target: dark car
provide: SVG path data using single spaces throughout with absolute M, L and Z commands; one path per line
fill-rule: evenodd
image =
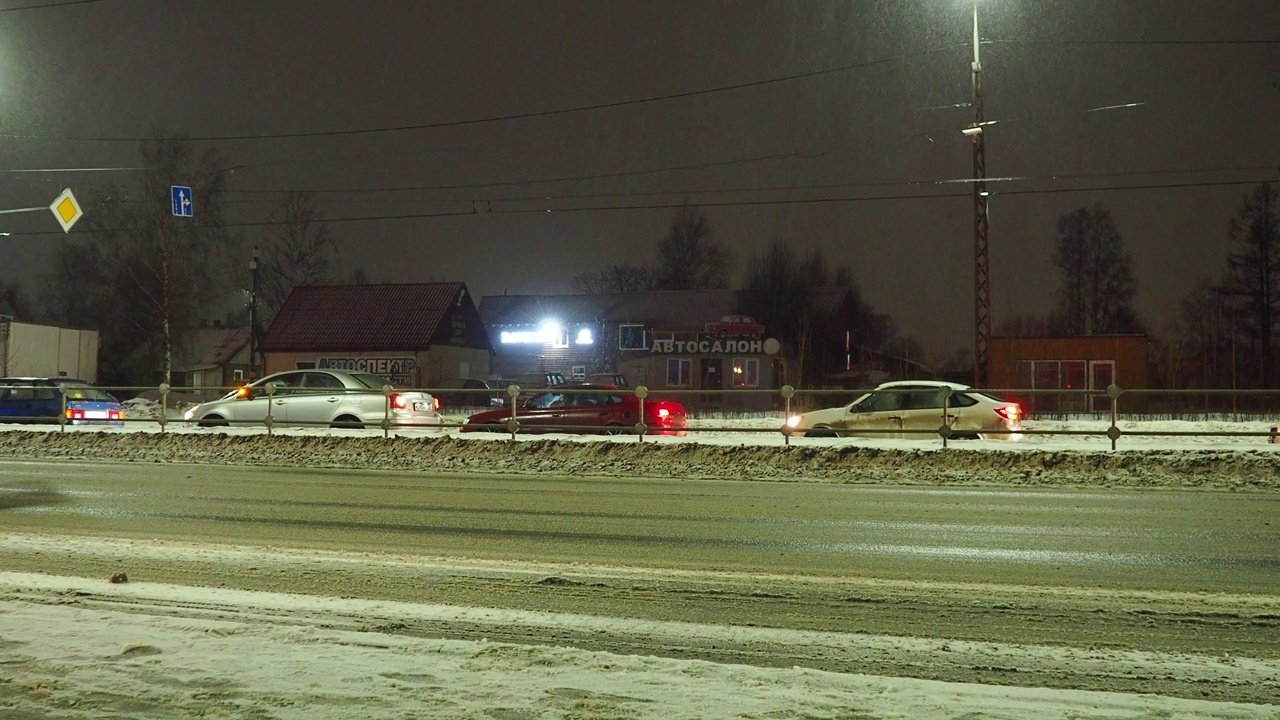
M 640 399 L 633 394 L 615 385 L 582 383 L 555 386 L 539 392 L 518 405 L 515 414 L 522 432 L 605 433 L 630 433 L 640 420 Z M 687 414 L 682 404 L 673 401 L 645 399 L 643 411 L 648 435 L 686 435 Z M 489 431 L 494 432 L 507 432 L 512 410 L 506 408 L 490 410 L 472 415 L 462 428 L 463 432 Z
M 74 425 L 106 425 L 122 428 L 124 421 L 124 407 L 116 398 L 82 380 L 68 378 L 28 377 L 0 377 L 0 422 L 20 422 L 57 423 L 63 415 L 68 423 Z

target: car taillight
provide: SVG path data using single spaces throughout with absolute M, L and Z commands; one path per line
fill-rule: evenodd
M 74 409 L 69 408 L 65 410 L 66 417 L 69 419 L 84 419 L 84 410 Z
M 406 409 L 409 403 L 407 398 L 403 394 L 397 393 L 391 393 L 388 397 L 391 407 L 398 409 Z
M 670 410 L 666 408 L 659 408 L 656 415 L 660 418 L 666 418 L 670 416 Z
M 436 412 L 440 411 L 441 404 L 439 398 L 433 396 L 433 408 Z
M 996 414 L 1002 418 L 1009 421 L 1017 421 L 1021 413 L 1019 404 L 1007 404 L 996 408 L 995 409 Z
M 123 413 L 120 411 L 112 410 L 108 412 L 108 416 L 110 420 L 123 420 Z

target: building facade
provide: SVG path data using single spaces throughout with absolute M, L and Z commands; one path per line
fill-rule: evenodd
M 492 347 L 476 307 L 463 282 L 401 284 L 313 286 L 295 288 L 276 315 L 259 345 L 264 374 L 293 369 L 324 368 L 360 371 L 380 375 L 401 388 L 458 388 L 466 378 L 488 378 Z
M 990 382 L 997 389 L 1036 391 L 1017 398 L 1028 412 L 1044 414 L 1105 413 L 1111 408 L 1106 388 L 1113 383 L 1126 390 L 1148 389 L 1148 341 L 1146 335 L 1098 335 L 1090 336 L 1048 338 L 1034 337 L 992 337 L 989 349 Z M 1126 412 L 1141 411 L 1146 405 L 1146 397 L 1128 396 L 1123 402 Z M 1056 393 L 1051 390 L 1072 391 Z
M 562 382 L 593 381 L 645 387 L 697 410 L 756 410 L 772 408 L 777 402 L 783 359 L 782 344 L 766 328 L 741 311 L 737 290 L 699 290 L 695 291 L 659 291 L 589 295 L 485 296 L 479 308 L 494 349 L 491 380 L 498 386 L 512 383 L 525 387 L 541 387 Z

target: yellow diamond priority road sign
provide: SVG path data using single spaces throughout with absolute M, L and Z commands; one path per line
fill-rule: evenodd
M 65 232 L 69 232 L 72 226 L 82 217 L 83 213 L 71 190 L 67 188 L 59 195 L 49 207 L 52 212 Z

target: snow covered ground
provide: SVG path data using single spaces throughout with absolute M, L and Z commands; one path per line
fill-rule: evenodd
M 1192 718 L 1229 719 L 1280 718 L 1280 703 L 1262 706 L 1143 695 L 957 683 L 593 652 L 564 647 L 418 638 L 383 630 L 398 617 L 481 617 L 497 626 L 536 622 L 549 628 L 629 621 L 607 618 L 310 596 L 0 572 L 0 716 L 25 719 L 131 717 L 368 718 L 597 718 L 859 718 L 989 719 Z M 0 455 L 76 457 L 106 440 L 138 459 L 192 462 L 191 448 L 206 443 L 226 459 L 230 442 L 252 454 L 269 442 L 285 448 L 279 456 L 255 456 L 258 462 L 366 463 L 371 455 L 352 452 L 382 435 L 380 430 L 277 429 L 278 440 L 265 439 L 261 428 L 201 429 L 173 423 L 164 430 L 178 437 L 164 444 L 155 423 L 132 423 L 123 430 L 0 425 L 6 431 L 43 430 L 45 435 L 0 433 Z M 1191 486 L 1223 464 L 1223 453 L 1248 459 L 1239 474 L 1257 474 L 1245 487 L 1273 491 L 1278 446 L 1267 443 L 1270 422 L 1122 422 L 1121 431 L 1175 434 L 1121 436 L 1119 449 L 1140 452 L 1116 474 L 1175 459 L 1189 467 L 1173 482 Z M 1020 442 L 950 442 L 970 457 L 1049 456 L 1069 476 L 1071 456 L 1087 458 L 1079 477 L 1109 472 L 1098 458 L 1112 455 L 1105 420 L 1070 423 L 1030 422 L 1028 429 L 1098 433 L 1029 435 Z M 783 446 L 779 417 L 696 421 L 688 438 L 646 438 L 644 444 L 697 452 L 708 472 L 742 473 L 742 459 L 755 451 Z M 1155 677 L 1174 668 L 1228 681 L 1243 671 L 1278 682 L 1280 662 L 1129 651 L 1106 661 Z M 504 463 L 495 453 L 481 453 L 474 469 L 582 471 L 582 451 L 564 463 L 540 466 L 534 458 L 611 443 L 639 445 L 636 437 L 520 436 L 521 446 L 532 450 Z M 863 646 L 942 641 L 665 622 L 646 631 L 738 640 L 757 634 L 772 641 L 842 643 Z M 794 439 L 791 444 L 814 450 L 800 459 L 812 474 L 845 449 L 890 451 L 889 465 L 943 448 L 939 438 L 904 440 L 850 439 Z M 1055 662 L 1096 662 L 1104 653 L 1064 648 L 983 645 L 988 658 L 1049 657 Z M 509 436 L 462 435 L 455 429 L 439 433 L 395 431 L 400 438 L 453 437 L 447 452 L 463 459 L 469 450 Z M 980 473 L 984 482 L 1028 482 L 1026 468 L 1000 474 L 987 462 Z M 215 545 L 173 546 L 166 551 L 178 553 L 242 552 Z M 642 462 L 626 454 L 627 472 L 644 472 Z M 154 454 L 166 444 L 181 446 L 185 455 Z M 19 542 L 18 535 L 0 533 L 0 543 Z M 146 407 L 132 407 L 130 417 L 145 417 Z M 115 443 L 117 435 L 133 435 L 137 442 Z M 108 546 L 118 540 L 82 539 Z M 17 445 L 39 445 L 30 454 Z M 269 555 L 271 548 L 242 551 Z M 679 455 L 664 455 L 668 467 Z

